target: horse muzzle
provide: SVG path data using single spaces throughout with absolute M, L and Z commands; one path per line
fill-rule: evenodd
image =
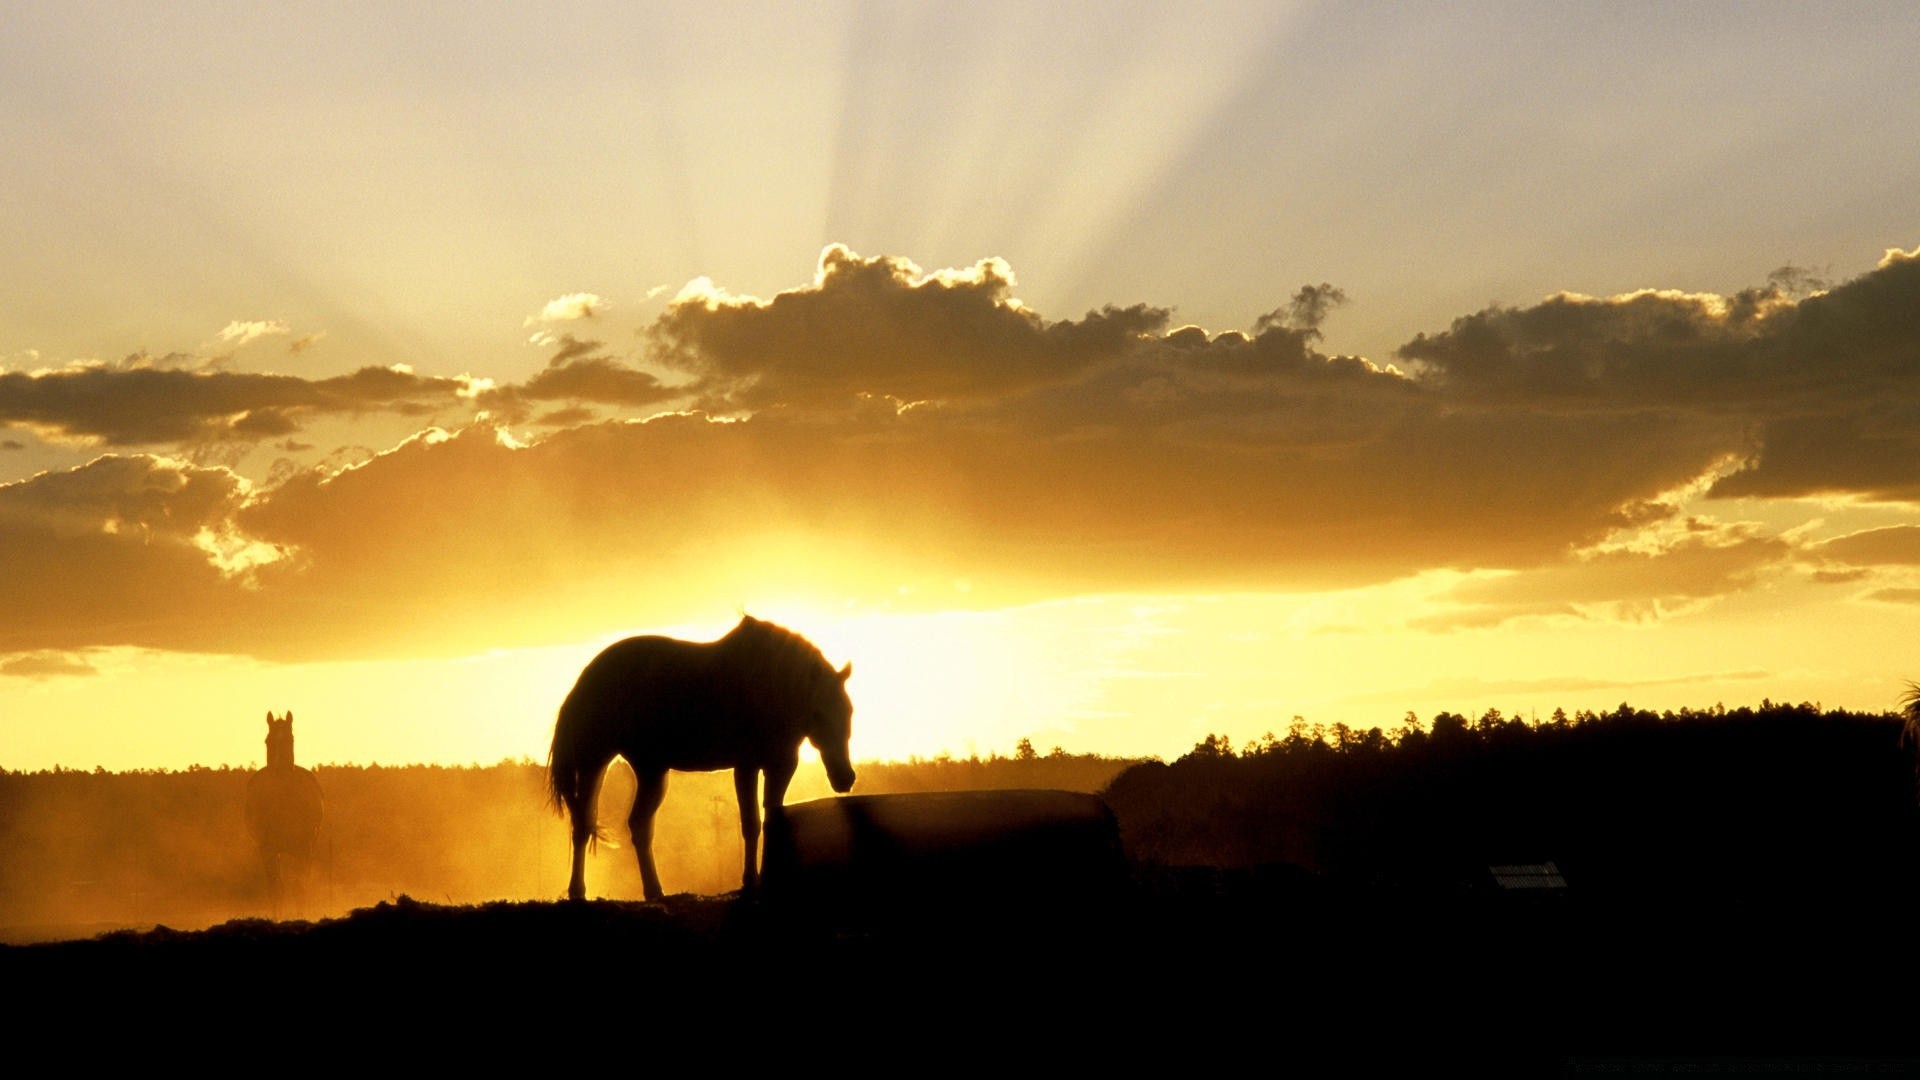
M 828 779 L 833 791 L 838 794 L 846 794 L 854 785 L 856 776 L 855 771 L 849 762 L 827 762 Z

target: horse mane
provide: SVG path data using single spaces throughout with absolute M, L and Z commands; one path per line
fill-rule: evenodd
M 818 648 L 802 635 L 770 622 L 743 615 L 741 622 L 717 644 L 728 654 L 729 661 L 764 673 L 758 687 L 766 700 L 783 705 L 812 699 L 825 679 L 834 677 L 835 671 Z

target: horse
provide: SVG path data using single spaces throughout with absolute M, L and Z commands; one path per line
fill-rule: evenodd
M 647 901 L 664 897 L 651 849 L 654 816 L 664 797 L 668 771 L 733 771 L 744 850 L 742 893 L 755 891 L 761 816 L 755 797 L 761 774 L 765 775 L 764 804 L 770 817 L 780 812 L 803 738 L 819 751 L 834 792 L 846 793 L 856 780 L 848 753 L 852 708 L 846 689 L 851 663 L 836 671 L 804 636 L 745 615 L 738 625 L 717 641 L 701 643 L 654 635 L 627 638 L 606 648 L 586 666 L 560 708 L 550 751 L 548 775 L 552 806 L 572 820 L 572 860 L 568 897 L 576 901 L 585 899 L 584 862 L 589 845 L 601 835 L 596 822 L 596 799 L 603 772 L 617 753 L 634 769 L 638 788 L 628 817 Z
M 252 774 L 247 785 L 246 820 L 258 857 L 264 882 L 276 912 L 284 899 L 298 899 L 314 860 L 325 807 L 320 786 L 312 772 L 295 764 L 291 711 L 280 720 L 267 712 L 266 767 Z

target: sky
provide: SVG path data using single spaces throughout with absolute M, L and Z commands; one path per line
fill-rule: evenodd
M 294 711 L 302 763 L 543 760 L 558 702 L 596 651 L 631 633 L 715 638 L 747 612 L 799 630 L 853 672 L 856 758 L 1008 753 L 1019 738 L 1076 752 L 1174 757 L 1211 732 L 1241 741 L 1305 721 L 1391 727 L 1406 715 L 1800 702 L 1881 711 L 1920 668 L 1920 188 L 1920 24 L 1903 4 L 899 4 L 298 6 L 2 3 L 0 241 L 0 768 L 163 768 L 262 761 L 263 712 Z

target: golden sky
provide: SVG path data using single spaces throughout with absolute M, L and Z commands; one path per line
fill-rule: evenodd
M 1920 622 L 1920 92 L 1920 26 L 1900 7 L 1719 4 L 1551 10 L 1530 5 L 933 6 L 501 7 L 251 8 L 16 5 L 0 48 L 0 135 L 10 147 L 0 246 L 0 767 L 143 767 L 260 760 L 260 713 L 294 710 L 302 761 L 486 761 L 543 754 L 557 703 L 595 650 L 632 632 L 717 636 L 745 611 L 789 625 L 855 667 L 856 757 L 1007 751 L 1020 736 L 1072 750 L 1174 756 L 1212 730 L 1240 739 L 1307 720 L 1389 726 L 1404 713 L 1796 701 L 1885 709 L 1920 668 L 1905 652 Z

